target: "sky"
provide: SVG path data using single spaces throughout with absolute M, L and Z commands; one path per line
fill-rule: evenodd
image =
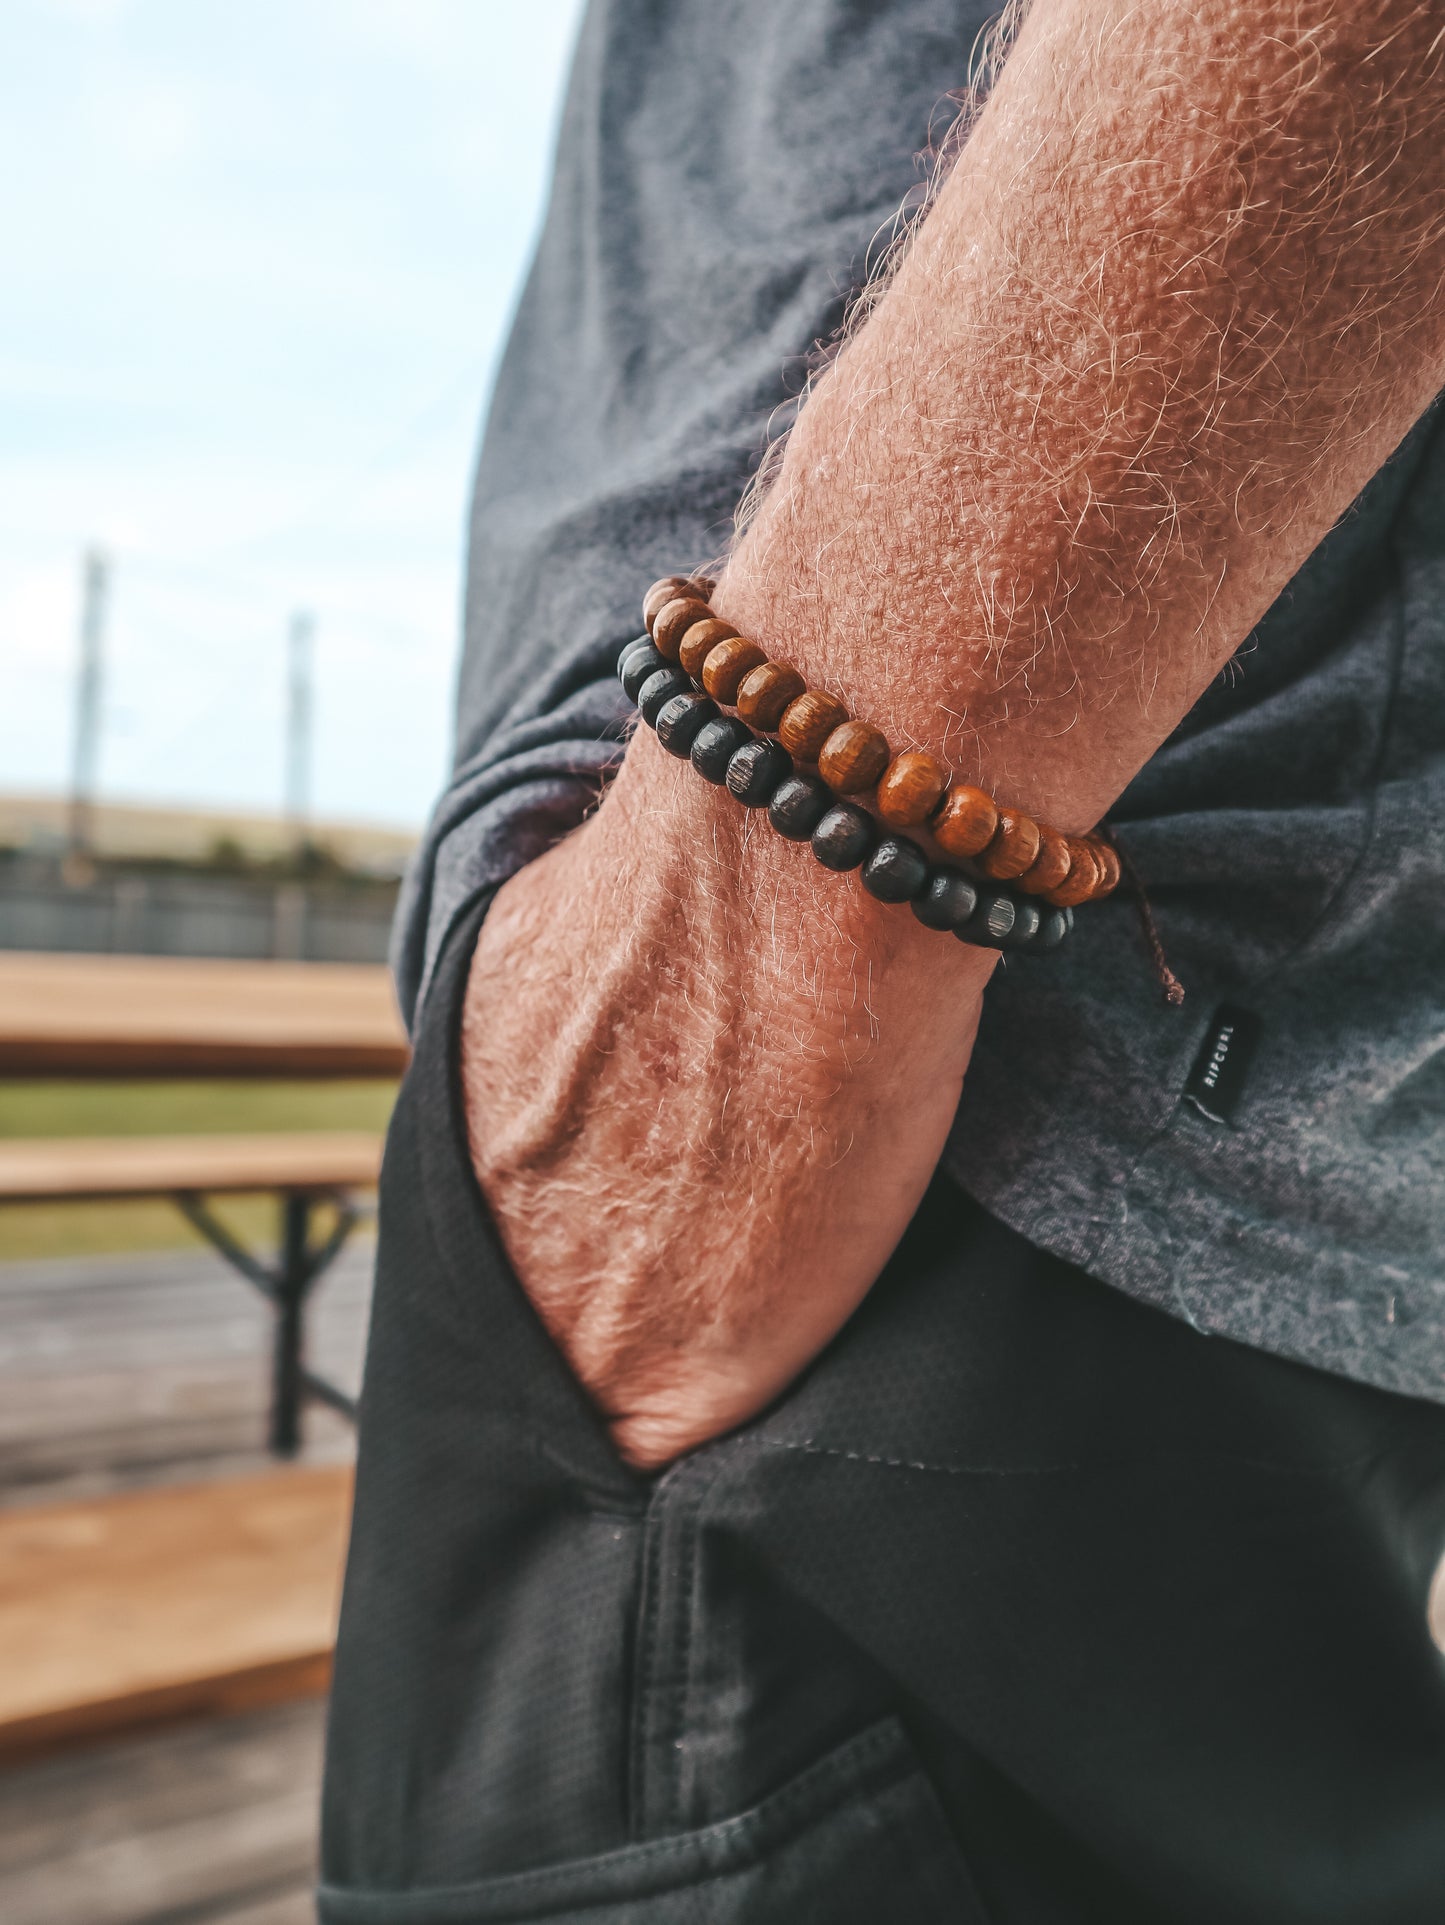
M 72 750 L 82 555 L 93 544 L 110 558 L 98 780 L 100 797 L 273 810 L 282 803 L 287 625 L 297 609 L 315 614 L 314 814 L 416 825 L 445 778 L 469 479 L 486 392 L 540 217 L 578 0 L 0 0 L 0 788 L 54 790 L 66 785 Z

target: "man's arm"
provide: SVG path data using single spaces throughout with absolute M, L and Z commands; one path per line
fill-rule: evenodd
M 1089 828 L 1178 721 L 1445 380 L 1441 31 L 1429 8 L 1392 0 L 1377 10 L 1263 0 L 1036 0 L 992 98 L 887 291 L 803 408 L 776 480 L 716 589 L 718 611 L 904 745 L 927 747 L 999 795 L 1071 831 Z M 748 1417 L 776 1395 L 839 1328 L 887 1260 L 933 1171 L 956 1106 L 991 961 L 874 902 L 674 763 L 642 731 L 597 814 L 502 889 L 482 930 L 469 987 L 462 1046 L 473 1159 L 519 1277 L 632 1461 L 651 1467 Z

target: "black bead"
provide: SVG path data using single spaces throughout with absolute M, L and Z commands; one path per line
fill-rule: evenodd
M 1024 950 L 1031 947 L 1039 931 L 1042 920 L 1042 912 L 1039 904 L 1027 899 L 1017 899 L 1014 904 L 1015 916 L 1013 925 L 1004 943 L 1004 947 L 1009 950 Z
M 762 807 L 768 805 L 781 783 L 792 771 L 791 757 L 778 744 L 754 737 L 737 750 L 728 763 L 725 785 L 737 800 L 749 807 Z
M 834 800 L 833 793 L 820 778 L 794 773 L 786 778 L 777 789 L 769 805 L 769 819 L 774 829 L 787 839 L 799 842 L 807 841 Z
M 822 864 L 832 870 L 842 872 L 858 867 L 871 851 L 875 834 L 875 821 L 865 810 L 845 802 L 836 802 L 823 815 L 811 837 L 813 853 Z
M 636 699 L 637 706 L 643 719 L 650 727 L 655 726 L 657 717 L 663 706 L 675 695 L 692 692 L 690 681 L 682 671 L 666 664 L 662 669 L 649 674 L 640 687 Z
M 1006 892 L 984 889 L 979 892 L 977 907 L 967 922 L 955 928 L 954 934 L 964 942 L 983 947 L 1002 947 L 1013 926 L 1015 915 L 1015 899 Z
M 891 903 L 907 902 L 918 896 L 924 887 L 928 876 L 928 864 L 921 850 L 908 838 L 886 834 L 877 844 L 863 865 L 861 878 L 864 888 L 878 900 Z
M 670 666 L 649 641 L 630 645 L 620 675 L 621 685 L 629 700 L 636 704 L 643 683 L 652 675 Z
M 622 648 L 617 659 L 616 671 L 620 680 L 623 675 L 629 658 L 637 649 L 653 647 L 650 636 L 645 634 L 627 642 Z
M 659 711 L 655 725 L 659 741 L 669 753 L 681 759 L 688 758 L 695 738 L 703 726 L 718 715 L 717 705 L 705 695 L 690 692 L 671 697 Z
M 1046 953 L 1060 946 L 1069 932 L 1071 925 L 1071 912 L 1066 909 L 1051 906 L 1043 910 L 1038 931 L 1029 945 L 1029 952 L 1035 954 Z
M 746 724 L 735 718 L 720 716 L 704 723 L 692 742 L 690 756 L 693 767 L 709 782 L 721 786 L 726 782 L 728 763 L 741 747 L 755 739 Z
M 977 887 L 971 879 L 960 871 L 938 866 L 929 871 L 922 894 L 911 902 L 912 912 L 918 920 L 933 929 L 945 931 L 953 929 L 971 917 L 977 905 Z

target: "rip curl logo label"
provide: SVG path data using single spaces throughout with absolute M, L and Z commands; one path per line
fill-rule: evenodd
M 1261 1018 L 1251 1010 L 1227 1004 L 1216 1009 L 1182 1093 L 1204 1116 L 1217 1123 L 1231 1125 L 1243 1094 L 1246 1078 L 1262 1032 Z

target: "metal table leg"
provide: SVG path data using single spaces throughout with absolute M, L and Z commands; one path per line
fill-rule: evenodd
M 322 1402 L 354 1423 L 357 1403 L 329 1381 L 310 1371 L 305 1362 L 305 1310 L 310 1291 L 344 1246 L 361 1213 L 349 1197 L 294 1191 L 281 1194 L 280 1246 L 277 1261 L 269 1265 L 237 1241 L 213 1213 L 203 1197 L 193 1193 L 179 1193 L 174 1200 L 188 1220 L 237 1271 L 269 1298 L 275 1311 L 269 1448 L 280 1457 L 294 1457 L 301 1444 L 301 1411 L 307 1400 Z M 314 1206 L 325 1199 L 337 1207 L 337 1221 L 327 1239 L 313 1248 L 311 1237 Z

